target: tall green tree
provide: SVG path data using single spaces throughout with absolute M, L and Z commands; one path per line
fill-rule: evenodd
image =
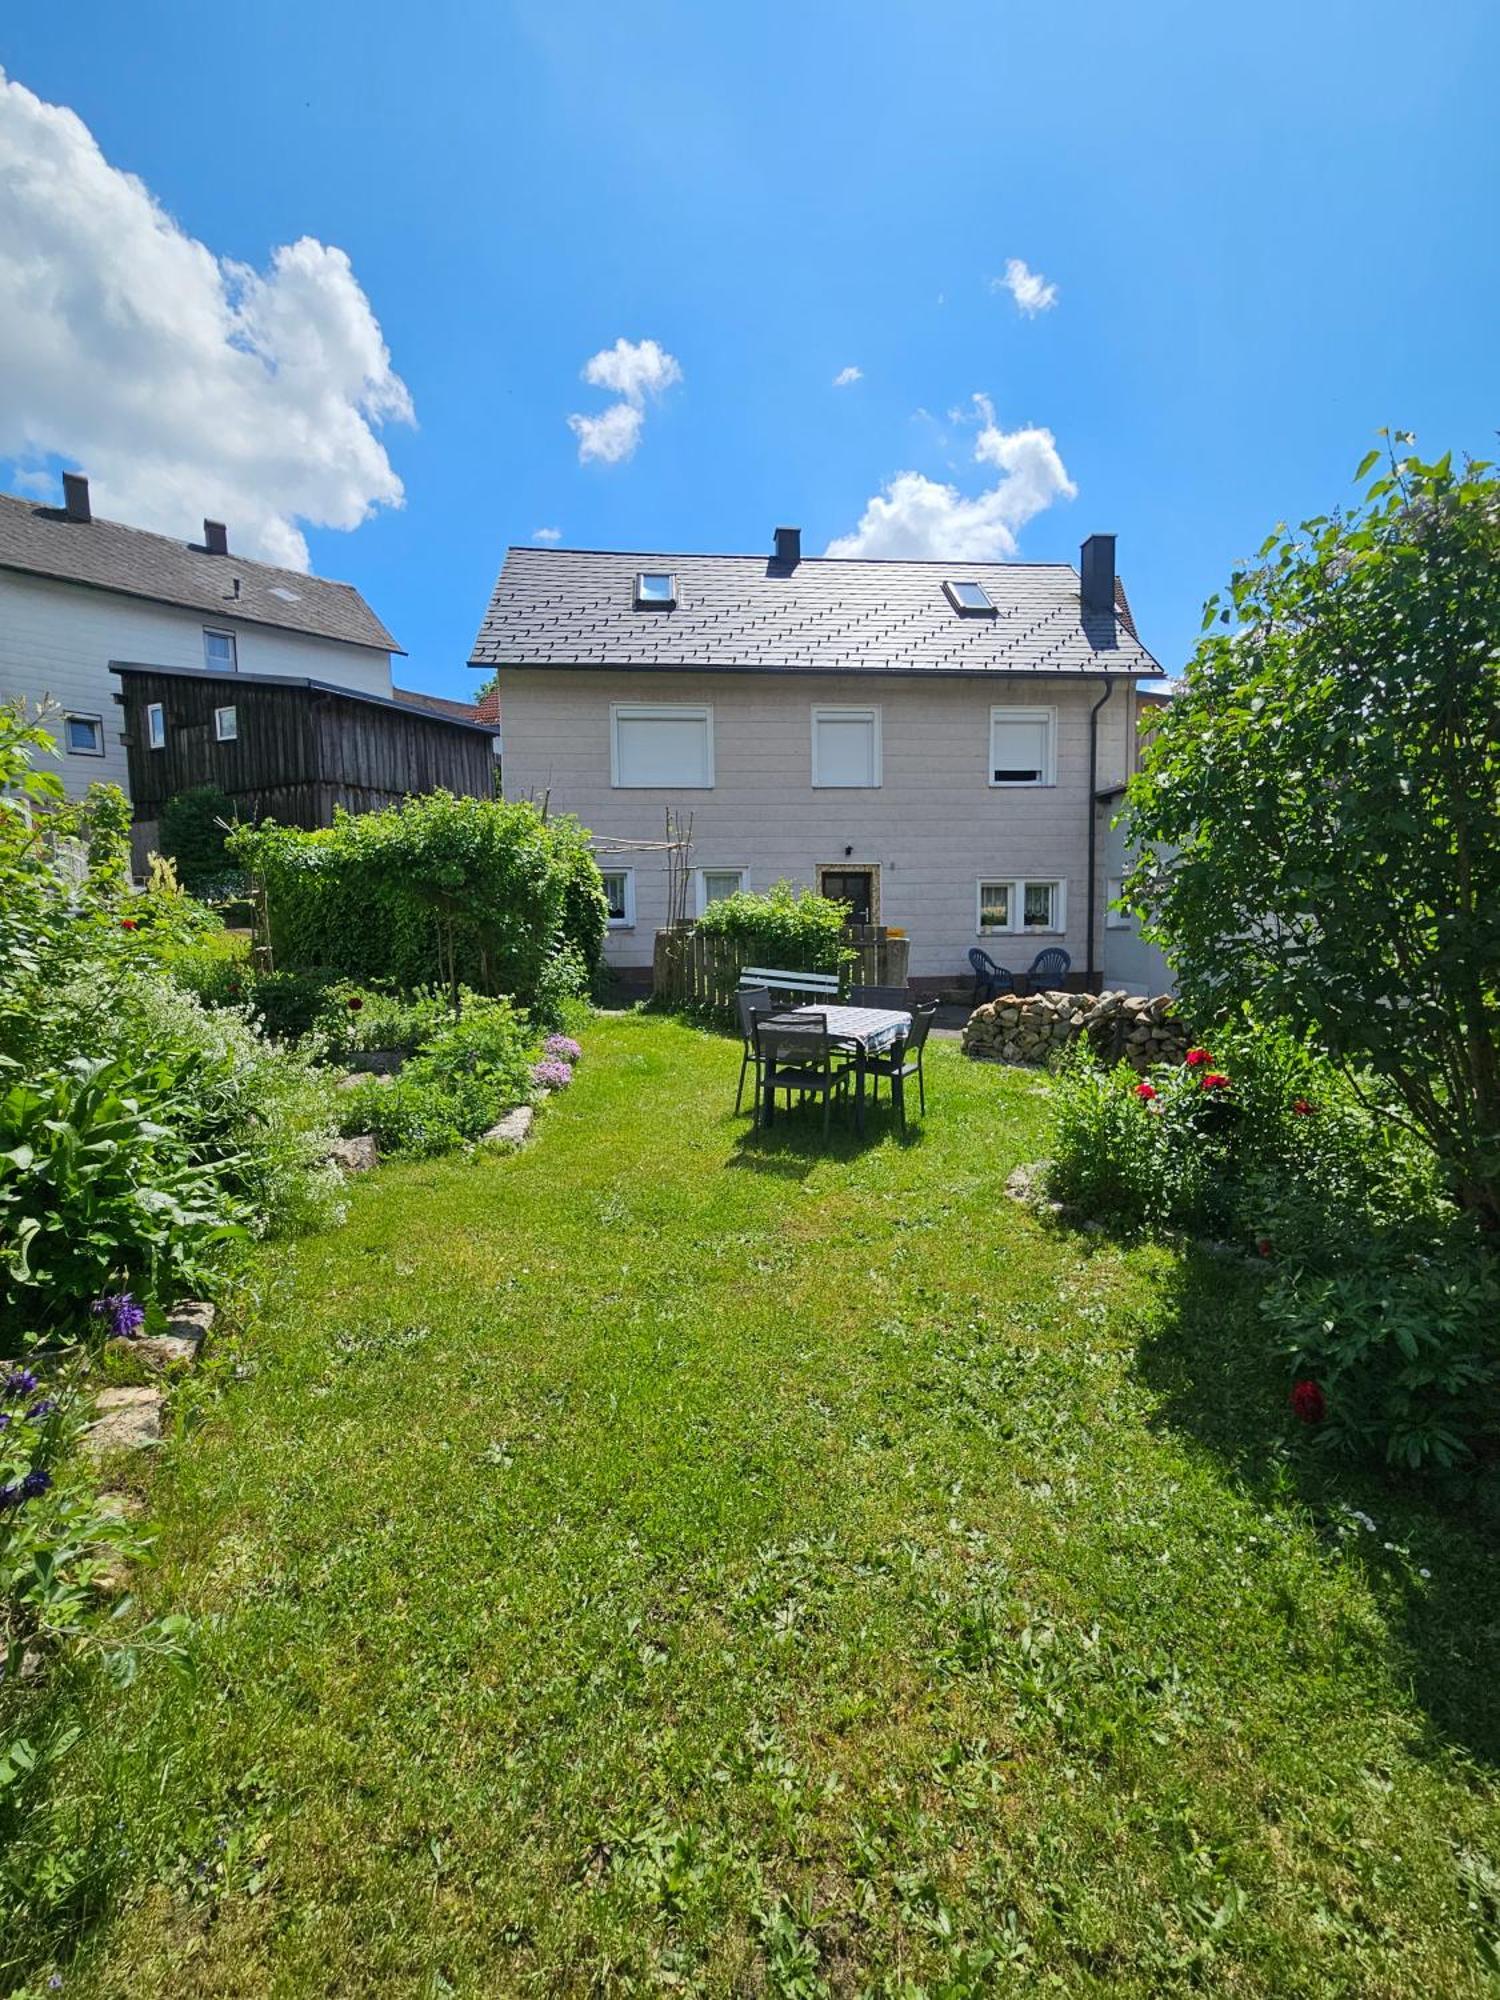
M 1351 510 L 1279 528 L 1205 611 L 1204 637 L 1127 797 L 1125 825 L 1140 858 L 1127 892 L 1148 910 L 1148 930 L 1172 957 L 1190 1005 L 1204 1011 L 1248 1002 L 1257 1016 L 1315 1034 L 1351 1070 L 1385 1080 L 1401 1115 L 1436 1149 L 1460 1201 L 1490 1229 L 1500 1229 L 1500 484 L 1489 462 L 1422 461 L 1400 431 L 1356 469 L 1356 485 L 1375 475 Z

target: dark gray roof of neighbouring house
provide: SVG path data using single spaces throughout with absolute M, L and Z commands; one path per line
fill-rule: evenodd
M 495 726 L 474 719 L 477 711 L 455 716 L 397 696 L 389 697 L 313 678 L 245 673 L 214 674 L 201 669 L 164 667 L 145 662 L 110 660 L 109 671 L 123 679 L 179 680 L 197 685 L 220 685 L 228 692 L 251 691 L 267 687 L 304 691 L 316 695 L 392 710 L 438 726 L 461 729 L 493 737 Z
M 113 592 L 194 611 L 208 618 L 247 622 L 398 653 L 396 642 L 353 586 L 253 561 L 235 553 L 217 556 L 201 546 L 105 520 L 74 521 L 63 510 L 17 496 L 0 494 L 0 568 Z M 234 580 L 239 580 L 240 596 L 233 595 Z
M 1116 584 L 1116 615 L 1082 612 L 1078 571 L 1066 564 L 810 558 L 786 565 L 766 557 L 580 551 L 511 547 L 472 652 L 470 665 L 829 672 L 1161 673 L 1159 665 L 1138 641 L 1123 588 Z M 670 571 L 676 578 L 676 607 L 636 609 L 635 582 L 639 571 Z M 994 615 L 959 615 L 943 589 L 945 580 L 979 582 L 995 607 Z

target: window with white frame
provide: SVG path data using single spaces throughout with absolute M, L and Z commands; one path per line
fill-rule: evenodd
M 215 738 L 221 742 L 237 742 L 238 731 L 237 724 L 237 709 L 233 706 L 215 707 L 214 714 Z
M 1123 878 L 1108 878 L 1106 885 L 1106 927 L 1123 929 L 1131 927 L 1134 915 L 1128 907 L 1123 909 L 1116 907 L 1123 897 Z
M 69 754 L 99 757 L 105 756 L 104 730 L 102 716 L 70 713 L 64 718 L 65 745 Z
M 1049 786 L 1055 783 L 1055 757 L 1056 711 L 1051 708 L 1025 708 L 998 706 L 991 709 L 990 734 L 990 785 L 995 786 Z
M 709 789 L 714 783 L 712 707 L 680 704 L 614 704 L 611 709 L 611 782 L 615 788 Z
M 630 928 L 635 923 L 634 870 L 602 870 L 602 878 L 608 909 L 608 920 L 610 928 Z
M 877 707 L 813 707 L 812 712 L 812 786 L 822 788 L 876 788 L 882 783 L 881 710 Z
M 205 666 L 210 671 L 224 673 L 237 672 L 237 645 L 234 633 L 205 628 L 203 634 Z
M 164 749 L 166 741 L 166 728 L 164 706 L 159 701 L 146 704 L 145 714 L 148 746 L 153 750 Z
M 705 868 L 698 870 L 698 906 L 700 915 L 713 903 L 724 900 L 744 890 L 748 880 L 748 871 L 743 868 L 718 869 Z
M 1033 934 L 1060 934 L 1066 927 L 1066 885 L 1062 880 L 1014 879 L 991 879 L 978 882 L 976 928 L 978 935 Z

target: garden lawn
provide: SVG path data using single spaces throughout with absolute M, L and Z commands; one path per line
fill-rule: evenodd
M 1045 1145 L 1046 1081 L 929 1048 L 929 1117 L 904 1147 L 885 1122 L 821 1151 L 813 1118 L 757 1144 L 731 1112 L 739 1046 L 665 1019 L 618 1016 L 593 1025 L 575 1086 L 548 1107 L 526 1152 L 385 1169 L 355 1189 L 347 1228 L 265 1256 L 243 1333 L 190 1389 L 149 1485 L 159 1540 L 140 1598 L 197 1620 L 187 1668 L 152 1659 L 125 1690 L 82 1678 L 71 1696 L 85 1733 L 59 1770 L 21 1871 L 51 1855 L 53 1910 L 3 1946 L 10 1976 L 95 1995 L 413 1994 L 686 1990 L 777 1993 L 1457 1996 L 1491 1991 L 1500 1925 L 1496 1567 L 1478 1504 L 1440 1508 L 1321 1465 L 1258 1336 L 1251 1268 L 1067 1231 L 1006 1199 L 1006 1174 Z

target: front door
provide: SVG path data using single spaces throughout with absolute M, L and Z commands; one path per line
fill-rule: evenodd
M 850 905 L 850 923 L 857 925 L 874 924 L 877 904 L 876 885 L 876 872 L 873 868 L 843 867 L 820 867 L 819 876 L 820 893 L 828 898 Z

